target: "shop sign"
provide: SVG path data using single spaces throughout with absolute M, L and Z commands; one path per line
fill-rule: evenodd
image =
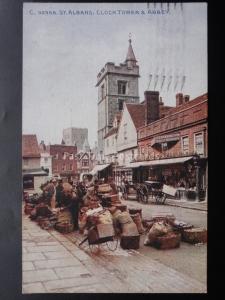
M 152 145 L 158 143 L 165 143 L 175 141 L 179 141 L 180 137 L 180 135 L 178 134 L 172 134 L 168 135 L 160 136 L 154 138 L 152 142 Z

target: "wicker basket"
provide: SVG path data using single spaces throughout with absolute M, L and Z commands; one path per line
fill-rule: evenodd
M 207 241 L 207 230 L 204 228 L 190 228 L 192 229 L 187 229 L 183 230 L 182 235 L 182 240 L 185 242 L 192 243 L 190 244 L 202 243 L 206 243 Z
M 139 249 L 140 245 L 140 235 L 136 236 L 121 236 L 120 245 L 122 249 Z
M 157 237 L 149 244 L 152 246 L 158 249 L 171 249 L 180 247 L 181 235 L 181 234 L 172 233 L 168 233 L 167 235 L 159 237 Z
M 55 229 L 61 233 L 65 234 L 68 233 L 72 232 L 74 229 L 74 225 L 70 223 L 56 223 L 55 225 Z

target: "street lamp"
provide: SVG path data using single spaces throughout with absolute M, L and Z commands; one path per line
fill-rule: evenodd
M 195 154 L 193 157 L 193 161 L 196 171 L 196 195 L 197 201 L 201 201 L 199 199 L 199 189 L 200 191 L 199 186 L 200 182 L 199 181 L 199 171 L 200 167 L 199 164 L 200 159 L 199 155 Z

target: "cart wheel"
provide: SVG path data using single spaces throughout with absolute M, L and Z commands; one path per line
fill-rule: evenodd
M 89 244 L 89 248 L 92 254 L 93 252 L 93 254 L 99 252 L 100 248 L 100 244 Z
M 112 241 L 107 241 L 106 243 L 108 250 L 113 251 L 115 251 L 117 249 L 118 243 L 118 237 L 116 236 L 114 236 Z

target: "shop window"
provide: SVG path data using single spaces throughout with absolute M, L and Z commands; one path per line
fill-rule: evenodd
M 189 152 L 189 137 L 187 136 L 183 137 L 182 138 L 182 150 L 183 154 L 188 154 Z
M 127 82 L 123 81 L 118 81 L 118 94 L 126 95 L 124 94 L 126 94 L 126 90 Z
M 23 179 L 23 189 L 34 189 L 34 177 L 32 176 L 24 176 Z
M 202 132 L 200 133 L 195 134 L 194 138 L 195 152 L 196 153 L 200 155 L 204 155 L 204 143 L 203 134 Z

